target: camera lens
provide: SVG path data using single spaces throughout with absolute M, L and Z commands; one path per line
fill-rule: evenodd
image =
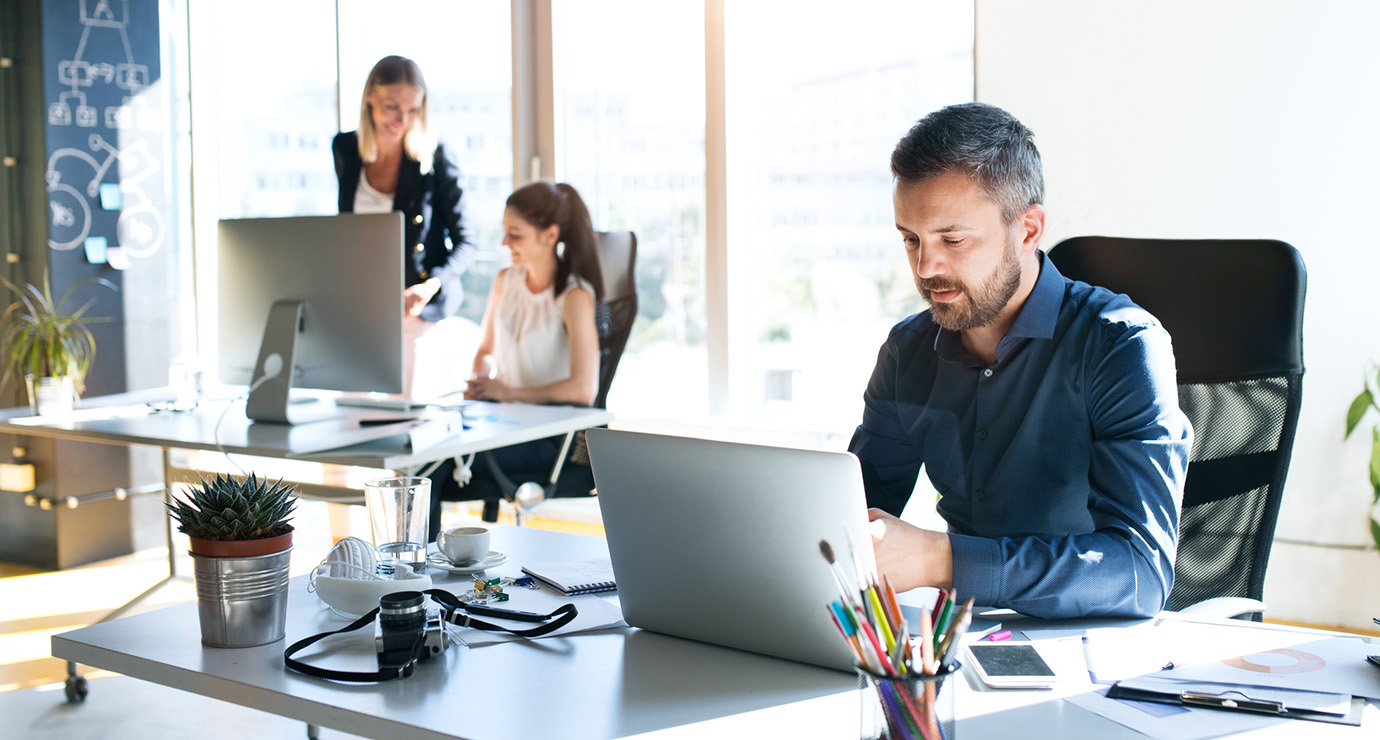
M 424 595 L 416 591 L 403 591 L 385 595 L 380 598 L 379 624 L 385 630 L 409 630 L 420 631 L 425 622 Z

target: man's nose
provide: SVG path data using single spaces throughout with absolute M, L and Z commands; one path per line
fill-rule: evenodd
M 922 246 L 918 250 L 915 261 L 915 266 L 914 270 L 917 278 L 926 279 L 942 274 L 943 266 L 940 260 L 936 258 L 935 250 L 927 249 Z

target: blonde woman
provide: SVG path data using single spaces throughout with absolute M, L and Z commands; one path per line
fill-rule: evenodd
M 406 334 L 404 366 L 409 390 L 413 376 L 411 356 L 414 342 L 432 328 L 433 324 L 457 312 L 462 300 L 461 276 L 475 253 L 465 231 L 458 168 L 427 128 L 427 88 L 421 70 L 414 61 L 400 56 L 387 56 L 374 65 L 363 88 L 358 131 L 338 133 L 332 145 L 339 186 L 339 212 L 370 213 L 401 211 L 404 217 L 404 267 Z

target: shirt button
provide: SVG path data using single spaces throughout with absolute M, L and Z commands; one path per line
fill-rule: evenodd
M 986 429 L 978 430 L 977 435 L 980 440 L 984 440 L 988 437 L 988 433 Z
M 429 278 L 429 270 L 423 270 L 418 274 L 423 281 Z
M 414 222 L 415 224 L 419 224 L 423 223 L 423 217 L 420 213 L 414 217 Z
M 983 373 L 984 377 L 991 377 L 993 373 L 993 372 L 991 368 L 987 368 L 983 370 Z
M 425 246 L 423 243 L 419 243 L 414 246 L 414 252 L 421 253 L 425 251 Z
M 984 491 L 980 490 L 974 491 L 974 498 L 977 500 L 983 500 L 985 496 Z

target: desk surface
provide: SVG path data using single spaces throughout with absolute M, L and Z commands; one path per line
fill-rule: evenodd
M 148 402 L 161 397 L 157 392 L 134 392 L 86 400 L 73 416 L 66 419 L 27 417 L 27 409 L 10 409 L 0 413 L 0 431 L 78 441 L 144 445 L 294 459 L 335 464 L 404 470 L 442 459 L 563 434 L 575 430 L 606 424 L 613 419 L 607 410 L 584 407 L 481 403 L 465 410 L 467 428 L 458 436 L 417 453 L 409 451 L 406 433 L 408 423 L 360 427 L 361 419 L 396 419 L 414 415 L 388 410 L 340 407 L 340 418 L 295 426 L 251 422 L 243 415 L 244 401 L 208 400 L 190 412 L 151 411 Z
M 627 628 L 597 633 L 446 651 L 443 664 L 425 664 L 410 678 L 378 685 L 339 685 L 285 671 L 281 659 L 285 643 L 342 625 L 297 578 L 290 593 L 286 641 L 244 650 L 201 647 L 195 604 L 186 604 L 77 630 L 51 638 L 54 656 L 315 724 L 372 737 L 453 738 L 500 740 L 545 737 L 604 739 L 645 734 L 657 738 L 748 737 L 836 738 L 857 736 L 859 703 L 853 675 Z M 1061 692 L 983 690 L 960 675 L 953 683 L 962 738 L 1050 737 L 1143 738 L 1140 734 L 1062 700 Z M 543 560 L 598 557 L 607 553 L 603 539 L 501 526 L 493 531 L 494 548 L 511 557 L 488 575 L 517 575 L 522 564 Z M 1360 738 L 1374 732 L 1380 714 L 1372 704 L 1361 729 L 1286 719 L 1248 733 L 1251 738 L 1280 737 Z M 348 670 L 372 670 L 372 635 L 361 631 L 337 640 L 307 660 Z M 1071 626 L 1027 620 L 1009 624 L 1024 631 Z M 460 589 L 466 580 L 434 572 L 439 587 Z

